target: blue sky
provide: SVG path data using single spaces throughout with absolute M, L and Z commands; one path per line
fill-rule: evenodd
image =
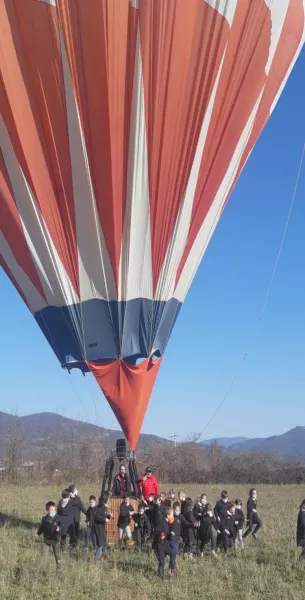
M 192 432 L 202 431 L 222 399 L 256 330 L 255 323 L 266 293 L 290 204 L 305 136 L 305 55 L 303 51 L 280 100 L 246 166 L 211 242 L 183 307 L 171 338 L 147 413 L 142 431 L 167 436 L 176 433 L 183 438 Z M 250 353 L 227 400 L 204 434 L 203 438 L 243 435 L 251 437 L 278 434 L 305 422 L 305 163 L 297 197 L 278 270 L 266 311 Z M 91 377 L 74 372 L 69 376 L 60 366 L 31 315 L 4 274 L 0 270 L 0 348 L 1 382 L 0 410 L 22 414 L 45 411 L 56 411 L 66 416 L 94 422 L 106 427 L 117 428 L 117 423 L 102 394 Z

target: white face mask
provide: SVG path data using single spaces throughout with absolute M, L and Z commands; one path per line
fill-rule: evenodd
M 96 504 L 95 501 L 90 501 L 90 507 L 95 507 Z
M 213 516 L 213 512 L 211 511 L 210 510 L 207 514 L 211 517 Z

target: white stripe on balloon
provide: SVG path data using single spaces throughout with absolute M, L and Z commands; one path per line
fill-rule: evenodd
M 129 300 L 133 298 L 145 298 L 152 299 L 153 295 L 152 268 L 151 241 L 150 205 L 149 192 L 148 157 L 145 111 L 143 73 L 139 31 L 137 36 L 131 117 L 128 164 L 127 197 L 119 272 L 119 300 Z

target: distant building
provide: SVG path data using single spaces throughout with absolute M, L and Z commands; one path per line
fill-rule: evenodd
M 36 464 L 33 462 L 25 462 L 22 464 L 22 468 L 26 471 L 34 471 L 36 468 Z

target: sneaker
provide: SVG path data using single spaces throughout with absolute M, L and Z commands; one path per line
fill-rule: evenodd
M 217 554 L 214 549 L 213 551 L 212 549 L 211 553 L 213 557 L 218 558 Z
M 85 547 L 84 550 L 86 553 L 90 550 L 89 549 L 88 547 Z
M 252 537 L 256 540 L 257 540 L 257 536 L 255 532 L 252 532 Z

